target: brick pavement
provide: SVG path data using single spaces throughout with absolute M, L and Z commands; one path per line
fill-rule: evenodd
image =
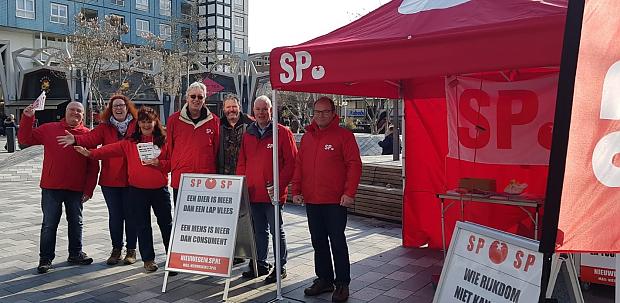
M 145 273 L 140 261 L 133 265 L 106 266 L 105 261 L 111 251 L 107 225 L 107 210 L 99 186 L 95 192 L 94 198 L 86 203 L 84 213 L 84 250 L 96 260 L 90 266 L 75 266 L 67 264 L 67 223 L 62 219 L 58 231 L 55 266 L 51 272 L 42 275 L 36 274 L 39 230 L 41 224 L 39 177 L 42 158 L 41 150 L 35 147 L 11 154 L 0 151 L 0 290 L 0 302 L 179 302 L 184 303 L 221 301 L 225 280 L 221 278 L 184 274 L 169 278 L 168 291 L 162 294 L 163 270 L 150 274 Z M 425 249 L 401 248 L 401 225 L 350 215 L 347 229 L 352 267 L 351 295 L 348 302 L 431 302 L 434 292 L 430 279 L 431 275 L 441 272 L 441 252 Z M 330 293 L 311 298 L 304 297 L 302 289 L 310 285 L 314 277 L 312 262 L 313 254 L 303 207 L 288 204 L 284 210 L 284 227 L 287 233 L 287 244 L 289 248 L 288 276 L 282 283 L 284 296 L 306 302 L 330 302 Z M 231 302 L 265 302 L 275 298 L 275 285 L 263 285 L 262 279 L 248 280 L 240 278 L 245 266 L 238 266 L 233 271 L 229 297 Z M 596 285 L 584 295 L 586 302 L 613 302 L 613 288 Z M 163 269 L 164 250 L 157 226 L 153 226 L 157 260 Z M 4 144 L 4 138 L 0 136 L 0 149 Z

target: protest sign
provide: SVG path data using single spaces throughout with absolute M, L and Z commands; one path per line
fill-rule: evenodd
M 616 256 L 612 253 L 581 253 L 580 270 L 580 275 L 581 281 L 586 282 L 610 285 L 615 285 L 615 278 L 616 270 L 615 272 Z
M 166 266 L 166 270 L 225 277 L 230 277 L 240 203 L 243 191 L 243 177 L 237 176 L 194 174 L 182 174 L 173 223 L 173 227 Z
M 446 258 L 437 290 L 433 302 L 502 302 L 523 303 L 537 302 L 540 294 L 543 255 L 537 251 L 539 242 L 472 223 L 457 222 L 448 254 Z

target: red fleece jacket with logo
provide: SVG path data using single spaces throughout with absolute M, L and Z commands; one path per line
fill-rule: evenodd
M 306 204 L 339 204 L 343 193 L 350 197 L 355 197 L 361 176 L 362 164 L 358 145 L 352 132 L 338 125 L 339 120 L 336 116 L 326 129 L 321 129 L 314 122 L 306 128 L 306 132 L 301 139 L 300 147 L 296 162 L 295 172 L 292 182 L 292 195 L 302 194 Z
M 58 144 L 56 137 L 65 135 L 65 131 L 68 131 L 74 135 L 82 135 L 88 133 L 90 130 L 81 124 L 75 127 L 71 127 L 64 121 L 47 123 L 33 129 L 34 117 L 30 117 L 22 115 L 18 132 L 18 139 L 20 144 L 29 145 L 44 145 L 44 157 L 40 185 L 44 189 L 51 189 L 68 190 L 80 192 L 87 196 L 92 197 L 94 189 L 96 185 L 99 171 L 99 162 L 95 160 L 90 160 L 75 151 L 72 146 L 64 147 Z
M 144 189 L 156 189 L 164 187 L 168 185 L 168 173 L 170 169 L 170 162 L 167 158 L 167 153 L 165 144 L 159 150 L 159 154 L 157 158 L 159 161 L 159 166 L 147 165 L 143 165 L 138 152 L 137 143 L 127 139 L 111 144 L 103 146 L 97 149 L 91 150 L 90 158 L 95 159 L 110 159 L 116 157 L 122 157 L 126 159 L 128 176 L 128 184 L 133 187 Z M 152 142 L 152 136 L 143 136 L 141 142 Z
M 169 117 L 167 124 L 167 141 L 166 143 L 171 162 L 171 185 L 174 189 L 178 189 L 180 178 L 181 173 L 199 173 L 212 174 L 216 173 L 217 167 L 217 154 L 219 147 L 219 118 L 209 112 L 206 118 L 194 124 L 187 114 L 187 103 L 180 111 L 175 113 Z
M 136 126 L 136 119 L 133 119 L 129 124 L 125 135 L 121 137 L 120 136 L 115 126 L 109 123 L 104 123 L 100 124 L 89 133 L 75 137 L 76 145 L 88 147 L 95 147 L 99 145 L 108 145 L 130 137 L 134 131 Z M 110 187 L 125 187 L 128 185 L 127 164 L 124 157 L 112 157 L 114 158 L 103 159 L 101 162 L 101 170 L 99 178 L 99 185 Z
M 245 175 L 248 188 L 249 198 L 252 203 L 270 203 L 271 201 L 265 185 L 269 183 L 273 184 L 273 139 L 271 125 L 261 136 L 256 123 L 252 123 L 248 128 L 244 134 L 238 158 L 236 173 L 238 175 Z M 287 189 L 293 175 L 295 167 L 295 158 L 297 154 L 297 149 L 292 132 L 287 128 L 278 123 L 278 133 L 279 201 L 283 203 L 286 201 Z

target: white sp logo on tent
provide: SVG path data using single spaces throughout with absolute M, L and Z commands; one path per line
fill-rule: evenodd
M 435 9 L 443 9 L 453 7 L 471 1 L 469 0 L 404 0 L 401 4 L 398 9 L 399 14 L 414 14 L 420 12 L 427 11 Z
M 306 51 L 298 51 L 293 54 L 289 53 L 283 53 L 280 58 L 280 63 L 281 67 L 284 71 L 284 73 L 280 73 L 280 82 L 286 84 L 294 80 L 298 82 L 303 81 L 303 71 L 311 67 L 312 59 L 312 57 L 310 53 Z M 325 73 L 325 68 L 321 65 L 316 65 L 311 68 L 311 75 L 313 79 L 318 80 L 324 77 Z

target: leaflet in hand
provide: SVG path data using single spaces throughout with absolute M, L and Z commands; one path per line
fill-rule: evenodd
M 154 149 L 154 145 L 151 141 L 147 143 L 138 143 L 137 146 L 138 152 L 140 159 L 144 165 L 144 161 L 154 159 L 155 157 Z
M 44 110 L 45 107 L 46 95 L 45 91 L 42 91 L 42 92 L 38 98 L 34 101 L 32 105 L 34 110 L 37 111 Z

